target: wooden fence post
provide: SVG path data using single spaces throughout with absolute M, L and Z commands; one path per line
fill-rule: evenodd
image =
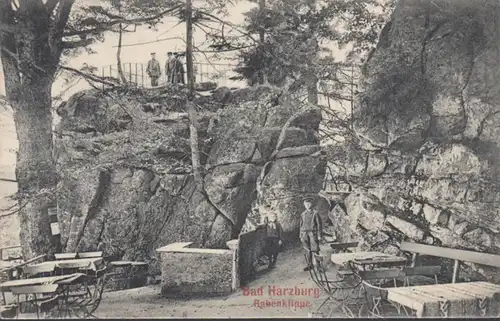
M 411 267 L 415 267 L 417 262 L 418 256 L 417 252 L 412 254 Z
M 455 260 L 454 263 L 453 274 L 452 279 L 452 283 L 456 283 L 456 282 L 458 279 L 459 278 L 460 262 L 459 260 Z

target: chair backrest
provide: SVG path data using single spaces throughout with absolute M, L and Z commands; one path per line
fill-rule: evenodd
M 354 248 L 358 246 L 359 244 L 359 242 L 347 242 L 345 243 L 329 243 L 329 244 L 332 249 L 339 250 L 345 250 L 349 248 Z
M 79 252 L 78 255 L 79 258 L 96 258 L 104 256 L 102 251 L 98 251 L 96 252 Z
M 55 254 L 54 255 L 56 260 L 72 259 L 76 259 L 77 255 L 77 253 L 57 253 Z
M 397 278 L 403 275 L 404 275 L 402 269 L 391 268 L 389 269 L 379 269 L 368 271 L 361 271 L 357 272 L 360 277 L 364 280 L 369 280 L 388 279 L 392 279 Z
M 379 297 L 385 300 L 387 297 L 387 291 L 384 287 L 396 287 L 396 279 L 403 275 L 403 273 L 401 269 L 392 268 L 388 269 L 380 269 L 368 271 L 360 271 L 356 273 L 362 280 L 363 288 L 365 292 L 368 297 Z M 390 283 L 386 281 L 391 281 Z
M 432 256 L 452 259 L 462 261 L 475 263 L 495 267 L 500 267 L 500 255 L 491 254 L 472 251 L 447 248 L 416 243 L 408 242 L 402 242 L 400 246 L 400 250 L 419 254 Z
M 331 288 L 329 283 L 328 276 L 327 276 L 322 262 L 323 258 L 321 255 L 314 253 L 313 256 L 315 262 L 310 262 L 310 258 L 309 255 L 305 254 L 307 266 L 312 267 L 309 271 L 312 280 L 319 288 L 327 293 L 331 293 Z
M 11 290 L 12 294 L 16 295 L 31 294 L 39 294 L 52 293 L 56 293 L 58 289 L 58 284 L 50 284 L 48 285 L 32 285 L 26 286 L 12 287 Z
M 421 266 L 417 267 L 403 267 L 402 271 L 405 276 L 421 275 L 422 276 L 433 276 L 440 275 L 441 271 L 441 266 Z
M 438 277 L 441 273 L 441 266 L 419 266 L 417 267 L 403 267 L 402 271 L 405 277 L 405 281 L 404 282 L 406 286 L 410 286 L 412 282 L 411 283 L 412 279 L 411 277 L 417 277 L 421 276 L 428 277 L 432 277 L 434 281 L 434 283 L 438 284 Z M 420 281 L 416 280 L 418 281 L 416 282 L 422 282 Z
M 31 266 L 25 266 L 23 269 L 23 274 L 29 276 L 34 276 L 43 273 L 53 273 L 55 269 L 55 265 L 35 265 Z

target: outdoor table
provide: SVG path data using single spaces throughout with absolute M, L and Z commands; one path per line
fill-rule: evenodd
M 6 305 L 5 292 L 11 291 L 9 290 L 14 287 L 25 286 L 30 286 L 46 284 L 51 284 L 56 283 L 60 285 L 69 285 L 74 283 L 84 277 L 86 275 L 82 273 L 75 273 L 73 274 L 65 275 L 34 278 L 29 279 L 13 280 L 4 282 L 0 284 L 0 289 L 2 294 L 3 301 Z
M 141 284 L 140 280 L 142 276 L 144 280 L 141 280 L 145 282 L 146 278 L 145 271 L 141 271 L 145 274 L 141 275 L 140 270 L 146 268 L 146 271 L 148 265 L 146 262 L 128 261 L 113 261 L 109 263 L 109 264 L 117 275 L 110 278 L 109 283 L 109 287 L 114 290 L 120 290 L 129 289 L 133 287 L 134 283 Z M 133 278 L 136 273 L 139 274 L 138 277 Z
M 440 284 L 393 288 L 387 288 L 388 294 L 387 299 L 392 302 L 408 308 L 416 312 L 417 317 L 453 317 L 476 316 L 498 316 L 498 309 L 500 290 L 500 285 L 484 282 L 466 282 L 464 283 Z
M 353 253 L 337 253 L 331 255 L 331 260 L 334 264 L 342 266 L 347 267 L 349 262 L 351 261 L 355 264 L 362 266 L 364 268 L 369 265 L 380 265 L 391 266 L 404 265 L 406 262 L 406 258 L 379 252 L 355 252 Z
M 36 266 L 42 270 L 46 267 L 47 272 L 53 271 L 55 268 L 64 269 L 75 269 L 82 268 L 95 271 L 99 268 L 96 268 L 104 262 L 103 258 L 87 258 L 83 259 L 73 259 L 65 260 L 49 261 L 43 262 L 38 264 L 30 265 L 30 267 Z

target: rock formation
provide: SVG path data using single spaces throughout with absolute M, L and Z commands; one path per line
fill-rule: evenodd
M 500 250 L 500 209 L 499 205 L 500 153 L 500 69 L 496 67 L 500 62 L 500 3 L 492 0 L 400 0 L 390 21 L 383 30 L 377 47 L 364 67 L 364 76 L 356 103 L 356 132 L 359 140 L 351 142 L 349 161 L 349 177 L 358 188 L 344 201 L 347 215 L 340 215 L 345 222 L 339 224 L 350 227 L 350 233 L 342 233 L 345 238 L 361 238 L 363 247 L 398 253 L 398 243 L 405 238 L 417 242 L 496 253 Z M 486 267 L 468 265 L 468 277 L 483 277 L 499 280 L 498 273 Z
M 62 118 L 57 130 L 59 135 L 56 142 L 58 166 L 61 177 L 58 199 L 63 249 L 69 251 L 94 249 L 101 240 L 105 245 L 105 255 L 113 255 L 119 258 L 151 261 L 155 256 L 154 249 L 175 242 L 189 241 L 203 247 L 222 248 L 229 239 L 237 237 L 252 207 L 268 204 L 276 211 L 286 233 L 294 234 L 298 226 L 297 216 L 303 209 L 300 200 L 303 195 L 316 195 L 322 187 L 325 165 L 315 133 L 321 120 L 321 113 L 314 106 L 302 110 L 299 104 L 286 98 L 281 91 L 270 87 L 263 86 L 232 91 L 227 88 L 219 88 L 210 96 L 200 96 L 196 102 L 199 108 L 199 140 L 205 174 L 203 193 L 194 193 L 194 182 L 191 173 L 188 118 L 184 110 L 182 94 L 162 89 L 142 90 L 125 93 L 100 93 L 93 90 L 76 94 L 57 110 Z

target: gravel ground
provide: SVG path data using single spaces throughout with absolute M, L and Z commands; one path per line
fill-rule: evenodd
M 323 296 L 315 297 L 319 292 L 308 273 L 303 271 L 304 263 L 303 255 L 300 248 L 294 248 L 281 253 L 276 268 L 265 273 L 247 285 L 249 291 L 240 290 L 227 296 L 214 298 L 175 299 L 162 297 L 160 293 L 160 285 L 150 286 L 122 291 L 105 293 L 100 306 L 95 314 L 100 318 L 165 318 L 172 317 L 179 318 L 183 317 L 194 318 L 200 317 L 213 318 L 231 318 L 240 317 L 251 318 L 274 317 L 307 317 L 309 313 L 323 301 Z M 310 292 L 303 295 L 278 294 L 278 289 L 291 288 L 296 288 Z M 251 296 L 243 294 L 251 291 L 255 291 L 262 287 L 262 295 Z M 299 305 L 295 308 L 283 306 L 283 300 L 286 304 Z M 274 302 L 275 306 L 266 306 L 266 301 L 271 304 Z M 276 293 L 269 293 L 270 289 L 275 289 Z M 334 316 L 343 317 L 339 312 Z

